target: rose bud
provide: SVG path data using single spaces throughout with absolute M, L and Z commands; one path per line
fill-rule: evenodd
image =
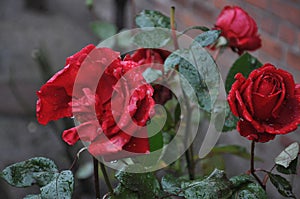
M 226 6 L 221 12 L 216 21 L 215 28 L 222 31 L 220 38 L 226 38 L 228 46 L 232 48 L 232 50 L 236 52 L 240 55 L 245 51 L 252 51 L 257 49 L 261 47 L 261 40 L 258 34 L 257 24 L 252 17 L 248 15 L 248 13 L 241 8 L 237 6 Z

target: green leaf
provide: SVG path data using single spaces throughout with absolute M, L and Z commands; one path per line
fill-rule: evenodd
M 43 186 L 49 183 L 54 177 L 54 176 L 58 171 L 58 170 L 55 164 L 52 160 L 42 157 L 36 157 L 25 161 L 17 163 L 14 164 L 9 166 L 2 171 L 1 177 L 5 180 L 11 185 L 17 187 L 27 187 L 36 184 L 39 186 Z
M 40 195 L 35 195 L 31 194 L 26 196 L 22 199 L 41 199 L 41 195 L 39 194 Z
M 217 117 L 215 121 L 215 127 L 220 131 L 225 132 L 230 131 L 236 129 L 236 126 L 239 119 L 235 116 L 234 116 L 230 110 L 229 105 L 227 100 L 217 100 L 214 106 L 214 112 L 219 114 L 215 117 Z M 221 125 L 223 126 L 220 126 L 220 121 L 223 121 L 224 119 L 224 115 L 225 117 L 224 125 L 222 122 Z M 217 118 L 219 117 L 220 119 Z
M 225 199 L 229 198 L 232 194 L 232 191 L 230 187 L 231 185 L 230 181 L 227 178 L 224 172 L 216 169 L 212 172 L 210 176 L 203 180 L 196 180 L 192 182 L 184 183 L 183 183 L 181 188 L 184 189 L 183 194 L 185 198 L 191 198 L 212 199 Z
M 214 43 L 218 38 L 221 33 L 221 31 L 217 30 L 209 30 L 211 31 L 207 31 L 200 34 L 194 38 L 194 42 L 196 42 L 203 47 L 209 46 L 210 45 Z
M 260 185 L 256 183 L 255 179 L 248 175 L 238 175 L 240 176 L 235 176 L 229 179 L 232 185 L 232 189 L 234 189 L 235 190 L 231 198 L 234 199 L 267 199 L 267 197 L 266 193 Z
M 219 87 L 220 77 L 218 69 L 214 61 L 204 48 L 198 45 L 194 44 L 188 49 L 181 49 L 177 50 L 170 55 L 165 61 L 164 65 L 165 73 L 169 72 L 173 68 L 178 67 L 179 73 L 182 74 L 187 81 L 191 85 L 186 85 L 186 83 L 182 83 L 183 90 L 189 98 L 189 100 L 194 101 L 198 100 L 200 107 L 207 112 L 211 112 L 213 105 L 217 98 L 219 91 Z M 193 99 L 193 94 L 197 94 L 196 95 L 198 99 Z
M 223 146 L 216 146 L 212 149 L 211 153 L 214 155 L 217 154 L 228 153 L 241 157 L 245 159 L 250 159 L 251 157 L 250 153 L 248 152 L 246 148 L 238 145 L 225 145 Z M 255 156 L 255 160 L 257 160 L 261 161 L 263 160 Z
M 248 76 L 253 70 L 261 67 L 263 65 L 257 59 L 248 53 L 245 53 L 237 59 L 229 71 L 225 84 L 225 88 L 227 92 L 227 94 L 230 90 L 232 85 L 235 81 L 235 79 L 234 78 L 237 73 L 240 73 L 244 75 L 242 76 L 248 77 Z
M 161 13 L 157 11 L 151 10 L 144 10 L 136 16 L 135 21 L 137 26 L 141 28 L 150 27 L 158 27 L 170 29 L 171 28 L 170 23 L 170 18 Z
M 114 190 L 114 196 L 112 197 L 113 196 L 108 196 L 108 199 L 139 199 L 138 193 L 130 190 L 130 189 L 125 188 L 122 184 L 119 184 Z
M 171 41 L 170 34 L 168 31 L 169 30 L 157 28 L 153 29 L 152 28 L 150 29 L 146 29 L 139 32 L 133 37 L 133 43 L 140 47 L 145 48 L 160 48 L 166 45 Z
M 231 131 L 236 129 L 237 121 L 238 123 L 239 118 L 233 115 L 229 107 L 228 101 L 223 101 L 223 103 L 221 103 L 221 107 L 220 108 L 224 110 L 226 115 L 225 120 L 224 126 L 223 127 L 222 132 L 226 132 Z M 216 121 L 218 121 L 217 119 Z
M 279 175 L 275 174 L 273 174 L 269 172 L 268 174 L 271 182 L 276 188 L 280 194 L 286 197 L 296 198 L 292 191 L 292 187 L 291 185 L 286 179 Z
M 174 123 L 177 124 L 178 122 L 179 121 L 180 121 L 181 114 L 181 110 L 180 103 L 177 103 L 176 108 L 175 106 L 174 117 Z
M 116 34 L 117 33 L 117 29 L 115 25 L 107 22 L 103 22 L 95 21 L 91 23 L 90 26 L 93 32 L 99 39 L 104 40 Z
M 196 29 L 201 30 L 205 32 L 211 30 L 207 27 L 203 26 L 191 26 L 193 27 L 189 27 L 183 31 L 182 32 L 181 34 L 185 34 L 187 32 L 191 30 L 198 30 Z
M 116 173 L 116 177 L 124 187 L 134 192 L 138 192 L 139 196 L 145 198 L 155 198 L 161 194 L 160 184 L 159 183 L 154 174 L 155 173 L 130 173 L 123 171 L 119 171 Z
M 222 131 L 222 132 L 226 132 L 231 131 L 236 129 L 236 126 L 239 119 L 234 115 L 233 115 L 231 111 L 230 111 L 227 116 L 226 116 L 224 125 Z
M 295 159 L 291 162 L 287 168 L 284 168 L 286 167 L 280 165 L 276 165 L 276 168 L 278 172 L 285 174 L 297 174 L 297 168 L 298 158 Z
M 164 191 L 170 194 L 178 195 L 181 196 L 180 192 L 182 192 L 181 184 L 184 182 L 187 182 L 187 180 L 184 180 L 176 178 L 173 176 L 169 174 L 168 174 L 162 177 L 161 184 Z
M 44 199 L 51 199 L 55 198 L 60 199 L 71 199 L 73 191 L 74 183 L 74 178 L 72 173 L 70 170 L 66 170 L 59 173 L 57 173 L 55 179 L 53 179 L 50 183 L 45 186 L 41 188 L 41 197 Z
M 200 161 L 201 169 L 203 175 L 207 175 L 211 173 L 216 168 L 220 170 L 224 170 L 225 168 L 225 161 L 223 156 L 222 155 L 214 154 L 216 155 L 208 156 Z
M 164 121 L 166 121 L 159 115 L 155 115 L 152 119 L 151 117 L 151 122 L 148 126 L 147 124 L 147 130 L 149 138 L 150 150 L 152 152 L 161 149 L 163 146 L 163 138 L 161 130 L 162 129 L 164 125 Z
M 151 83 L 158 79 L 158 78 L 162 76 L 162 74 L 161 70 L 157 70 L 152 68 L 148 68 L 143 72 L 143 76 L 147 83 Z
M 283 150 L 275 159 L 275 163 L 278 165 L 280 165 L 286 168 L 289 166 L 292 161 L 298 157 L 299 149 L 299 144 L 296 142 L 294 142 Z

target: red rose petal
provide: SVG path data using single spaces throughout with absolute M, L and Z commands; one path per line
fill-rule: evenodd
M 237 109 L 236 98 L 236 92 L 242 84 L 243 86 L 244 81 L 246 80 L 244 76 L 240 73 L 237 73 L 235 77 L 236 81 L 233 84 L 227 98 L 230 108 L 232 112 L 235 116 L 239 117 L 238 108 Z
M 100 156 L 113 154 L 122 151 L 124 145 L 128 143 L 130 140 L 130 138 L 131 136 L 121 131 L 119 133 L 114 136 L 110 138 L 106 137 L 105 135 L 99 136 L 89 145 L 88 149 L 91 154 L 95 156 Z
M 267 142 L 274 139 L 275 137 L 276 136 L 271 134 L 265 133 L 261 133 L 257 132 L 255 128 L 249 122 L 245 121 L 239 121 L 237 125 L 237 129 L 240 134 L 250 140 L 253 140 L 259 142 Z
M 265 120 L 270 118 L 271 116 L 272 118 L 272 113 L 276 104 L 277 104 L 279 99 L 280 99 L 281 93 L 280 91 L 272 95 L 266 96 L 264 96 L 258 93 L 253 93 L 252 97 L 253 99 L 254 114 L 257 119 L 261 120 Z
M 77 134 L 77 129 L 78 128 L 74 127 L 69 129 L 64 131 L 62 135 L 62 138 L 67 144 L 72 145 L 73 145 L 80 139 L 78 133 Z
M 291 98 L 293 99 L 289 99 L 284 103 L 283 103 L 280 109 L 279 117 L 276 118 L 266 124 L 264 124 L 267 132 L 271 134 L 286 134 L 293 131 L 297 129 L 298 125 L 300 125 L 300 98 Z

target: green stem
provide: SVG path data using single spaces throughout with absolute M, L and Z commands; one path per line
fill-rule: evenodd
M 251 158 L 250 167 L 250 171 L 253 177 L 254 177 L 264 190 L 266 190 L 266 187 L 255 173 L 256 169 L 255 171 L 254 162 L 254 157 L 255 145 L 255 141 L 252 141 L 251 146 Z
M 185 153 L 186 160 L 188 169 L 189 177 L 190 180 L 194 180 L 195 178 L 195 174 L 194 169 L 195 165 L 193 151 L 193 144 L 192 142 Z M 187 138 L 189 138 L 191 117 L 191 113 L 192 111 L 190 107 L 189 100 L 188 100 L 185 95 L 186 101 L 187 111 L 186 126 L 185 133 L 186 131 Z M 189 140 L 186 140 L 186 143 L 189 143 Z
M 110 182 L 106 169 L 105 165 L 101 162 L 100 163 L 100 167 L 104 177 L 104 179 L 109 191 L 111 194 L 112 197 L 114 194 L 113 188 Z
M 170 12 L 170 21 L 172 32 L 172 37 L 174 44 L 174 46 L 175 50 L 179 49 L 179 46 L 176 33 L 175 20 L 175 8 L 176 7 L 172 6 Z
M 93 157 L 94 173 L 94 182 L 96 197 L 96 199 L 100 199 L 100 190 L 99 175 L 98 160 L 94 157 Z
M 192 150 L 193 145 L 191 144 L 189 148 L 186 150 L 185 155 L 186 160 L 188 169 L 189 176 L 190 180 L 191 180 L 195 179 L 194 168 L 195 162 L 194 164 L 193 152 L 193 148 Z M 175 50 L 179 49 L 178 39 L 176 34 L 175 19 L 175 7 L 172 6 L 170 12 L 170 21 L 172 32 L 172 37 L 174 45 Z M 187 109 L 186 129 L 187 139 L 190 132 L 190 128 L 191 114 L 191 110 L 192 112 L 189 102 L 189 100 L 183 91 L 185 98 Z M 178 66 L 176 66 L 175 69 L 178 70 Z M 188 141 L 189 140 L 186 140 L 186 144 Z

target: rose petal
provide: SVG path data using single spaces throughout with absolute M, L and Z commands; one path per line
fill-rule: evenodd
M 106 155 L 106 156 L 111 154 L 118 153 L 121 151 L 122 151 L 124 145 L 128 143 L 130 140 L 130 135 L 127 134 L 120 131 L 118 134 L 110 138 L 109 138 L 102 134 L 103 135 L 99 136 L 89 145 L 88 149 L 91 154 L 95 156 L 101 156 Z
M 239 117 L 238 108 L 237 109 L 236 98 L 236 93 L 239 89 L 239 88 L 245 81 L 246 80 L 244 76 L 240 73 L 239 73 L 235 75 L 235 77 L 236 81 L 233 84 L 227 98 L 230 108 L 232 112 L 235 116 Z
M 243 84 L 248 86 L 245 88 L 245 90 L 242 95 L 245 102 L 244 102 L 247 108 L 252 115 L 254 114 L 254 109 L 252 99 L 253 86 L 253 82 L 248 80 L 250 79 L 246 80 L 247 81 L 249 82 L 248 83 L 249 84 L 244 83 L 246 84 Z
M 271 134 L 265 133 L 261 133 L 257 132 L 255 128 L 249 122 L 245 121 L 239 121 L 237 125 L 237 129 L 240 134 L 250 140 L 253 140 L 259 142 L 267 142 L 274 139 L 275 137 L 276 136 Z
M 237 47 L 240 53 L 239 54 L 241 55 L 243 51 L 248 50 L 250 51 L 255 50 L 261 47 L 261 41 L 260 37 L 256 36 L 252 37 L 250 37 L 239 39 L 236 45 L 237 45 Z
M 64 131 L 62 135 L 62 138 L 67 144 L 72 145 L 73 145 L 80 139 L 78 133 L 77 134 L 77 129 L 78 128 L 74 127 L 69 129 Z
M 255 118 L 259 119 L 260 120 L 267 120 L 271 118 L 272 117 L 272 113 L 279 99 L 280 99 L 281 93 L 279 90 L 278 92 L 272 95 L 266 96 L 262 95 L 259 93 L 252 93 L 254 112 Z
M 221 12 L 217 19 L 215 26 L 218 28 L 222 29 L 224 32 L 225 34 L 230 27 L 230 23 L 231 25 L 234 19 L 235 19 L 236 13 L 235 9 L 230 6 L 226 6 Z
M 300 98 L 291 98 L 293 99 L 289 99 L 284 103 L 283 103 L 280 109 L 279 117 L 275 118 L 267 123 L 264 124 L 266 131 L 267 132 L 271 134 L 286 134 L 293 131 L 297 129 L 297 128 L 300 123 Z

